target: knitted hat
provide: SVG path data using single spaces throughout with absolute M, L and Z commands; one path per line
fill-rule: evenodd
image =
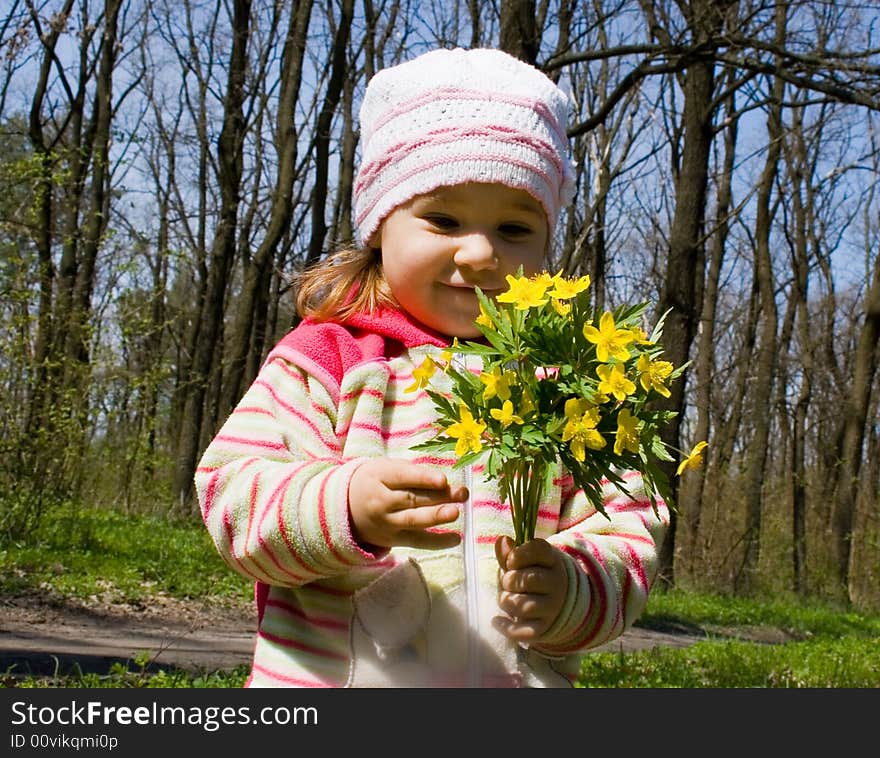
M 551 236 L 562 207 L 572 201 L 575 175 L 570 161 L 566 126 L 569 108 L 567 95 L 539 70 L 501 51 L 489 49 L 439 49 L 376 73 L 368 84 L 360 111 L 361 139 L 361 162 L 354 188 L 354 206 L 359 243 L 366 244 L 388 214 L 411 199 L 440 187 L 468 182 L 499 183 L 528 192 L 540 202 L 547 215 Z

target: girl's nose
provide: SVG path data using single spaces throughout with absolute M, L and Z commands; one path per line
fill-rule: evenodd
M 455 264 L 460 267 L 465 267 L 475 270 L 493 269 L 497 267 L 498 257 L 492 240 L 486 235 L 482 233 L 473 233 L 460 238 L 454 257 Z

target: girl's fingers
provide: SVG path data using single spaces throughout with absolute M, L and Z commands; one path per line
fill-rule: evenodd
M 498 631 L 509 639 L 519 642 L 529 642 L 538 639 L 548 627 L 544 621 L 540 620 L 534 620 L 523 622 L 514 621 L 510 618 L 503 616 L 497 616 L 492 618 L 492 624 Z
M 392 499 L 391 511 L 402 512 L 434 506 L 464 501 L 467 497 L 467 488 L 461 487 L 454 490 L 447 488 L 437 490 L 415 489 L 408 489 L 392 490 L 390 494 Z
M 544 619 L 547 614 L 547 603 L 543 601 L 543 595 L 512 593 L 503 591 L 499 593 L 498 602 L 499 608 L 512 618 L 519 622 L 537 619 Z
M 398 460 L 382 459 L 376 474 L 386 487 L 392 490 L 425 490 L 432 491 L 448 489 L 449 485 L 445 474 L 435 468 Z
M 388 518 L 400 531 L 413 530 L 422 530 L 452 522 L 458 517 L 459 509 L 454 505 L 448 504 L 404 508 L 388 514 Z
M 548 568 L 554 567 L 557 557 L 555 550 L 545 539 L 536 538 L 512 549 L 507 556 L 504 566 L 507 570 L 520 569 L 530 566 L 542 566 Z
M 494 546 L 497 563 L 503 569 L 505 568 L 508 557 L 514 548 L 514 541 L 508 536 L 500 536 L 496 541 Z
M 543 568 L 537 566 L 516 570 L 509 570 L 502 572 L 500 579 L 500 589 L 513 593 L 536 594 L 549 594 L 554 590 L 553 581 L 553 574 Z

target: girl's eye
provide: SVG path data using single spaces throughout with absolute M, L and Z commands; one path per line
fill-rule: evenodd
M 517 223 L 507 223 L 499 226 L 499 231 L 506 236 L 511 237 L 522 237 L 531 233 L 531 228 L 525 225 Z
M 427 215 L 424 217 L 431 225 L 438 229 L 445 230 L 455 229 L 458 225 L 458 222 L 453 217 L 435 214 Z

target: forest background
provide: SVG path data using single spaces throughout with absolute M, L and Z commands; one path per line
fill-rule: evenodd
M 571 94 L 574 116 L 569 132 L 578 171 L 578 195 L 560 227 L 552 269 L 592 276 L 595 307 L 650 300 L 666 318 L 665 359 L 690 366 L 665 404 L 680 413 L 664 436 L 678 450 L 706 438 L 705 466 L 676 481 L 677 511 L 663 553 L 663 584 L 726 593 L 791 593 L 880 608 L 880 348 L 880 137 L 880 15 L 869 2 L 739 0 L 537 0 L 533 2 L 432 0 L 212 0 L 7 0 L 0 24 L 0 539 L 24 542 L 71 504 L 198 522 L 192 482 L 197 459 L 255 375 L 268 350 L 294 323 L 292 275 L 352 238 L 351 189 L 358 153 L 357 109 L 366 82 L 375 71 L 438 46 L 499 47 L 537 65 Z

